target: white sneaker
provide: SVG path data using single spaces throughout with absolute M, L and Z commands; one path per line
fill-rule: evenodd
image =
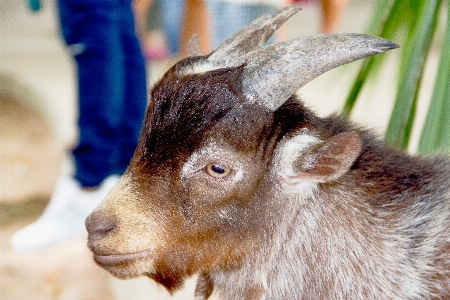
M 38 220 L 15 233 L 11 240 L 13 249 L 20 251 L 25 251 L 36 250 L 40 248 L 72 239 L 86 236 L 85 219 L 105 197 L 109 191 L 119 179 L 115 174 L 106 178 L 96 191 L 84 191 L 75 179 L 68 177 L 63 177 L 58 180 L 55 190 L 49 203 L 44 212 Z

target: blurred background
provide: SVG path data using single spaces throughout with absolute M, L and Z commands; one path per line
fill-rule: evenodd
M 39 11 L 32 12 L 26 1 L 10 0 L 0 0 L 0 296 L 1 300 L 30 299 L 163 299 L 169 297 L 167 293 L 148 279 L 118 281 L 96 266 L 92 260 L 84 239 L 76 240 L 35 253 L 16 253 L 10 246 L 11 235 L 20 228 L 36 219 L 46 206 L 58 176 L 72 172 L 73 164 L 69 151 L 76 143 L 77 132 L 76 123 L 77 111 L 76 84 L 74 64 L 60 36 L 55 1 L 43 0 Z M 352 119 L 372 128 L 381 135 L 386 129 L 394 102 L 400 56 L 400 51 L 389 51 L 377 78 L 364 89 L 352 113 Z M 356 62 L 326 73 L 303 87 L 298 93 L 310 107 L 321 116 L 341 111 L 361 62 Z M 156 16 L 161 13 L 153 8 L 148 27 L 155 53 L 146 54 L 149 88 L 180 57 L 176 54 L 166 53 L 167 43 Z M 304 9 L 289 20 L 278 39 L 287 39 L 319 33 L 321 24 L 320 4 L 315 1 L 298 1 Z M 349 0 L 336 32 L 365 33 L 377 3 L 375 0 Z M 422 77 L 415 127 L 422 128 L 433 89 L 439 57 L 438 47 L 432 48 Z M 174 299 L 193 299 L 194 281 L 190 281 L 185 290 L 176 294 Z M 416 149 L 421 130 L 415 130 L 411 139 L 411 149 Z

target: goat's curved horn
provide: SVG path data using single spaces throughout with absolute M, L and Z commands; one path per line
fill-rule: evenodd
M 215 66 L 229 67 L 239 65 L 242 63 L 242 56 L 247 53 L 263 46 L 265 43 L 282 24 L 293 15 L 301 9 L 301 7 L 297 5 L 293 5 L 267 13 L 256 19 L 240 30 L 221 44 L 207 59 Z
M 388 40 L 378 37 L 361 34 L 322 34 L 313 36 L 299 38 L 285 42 L 279 43 L 261 48 L 246 54 L 243 58 L 246 63 L 243 76 L 243 92 L 249 101 L 256 101 L 273 111 L 280 107 L 285 101 L 305 84 L 313 79 L 329 70 L 356 60 L 392 49 L 398 48 L 398 45 Z
M 202 55 L 201 50 L 200 40 L 198 36 L 199 35 L 193 34 L 190 38 L 188 42 L 187 51 L 187 57 L 191 57 L 198 56 Z

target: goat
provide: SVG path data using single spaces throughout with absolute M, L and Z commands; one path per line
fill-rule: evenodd
M 327 34 L 299 38 L 266 46 L 262 46 L 278 27 L 300 9 L 296 6 L 290 6 L 262 16 L 239 31 L 209 55 L 201 57 L 195 42 L 191 44 L 189 57 L 175 64 L 153 87 L 150 102 L 137 148 L 126 172 L 104 200 L 87 219 L 88 246 L 93 252 L 95 262 L 115 276 L 124 279 L 145 275 L 161 284 L 170 292 L 181 288 L 185 279 L 199 273 L 195 299 L 208 299 L 214 290 L 224 299 L 450 299 L 450 163 L 447 157 L 422 157 L 410 155 L 386 146 L 375 134 L 336 115 L 321 118 L 307 108 L 295 94 L 300 87 L 317 76 L 337 66 L 398 47 L 395 43 L 378 37 L 359 34 Z

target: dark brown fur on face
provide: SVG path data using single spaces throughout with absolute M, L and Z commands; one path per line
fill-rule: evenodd
M 319 117 L 306 108 L 298 97 L 292 96 L 275 109 L 248 96 L 242 84 L 247 73 L 246 64 L 195 71 L 208 62 L 208 57 L 188 58 L 174 66 L 153 88 L 151 102 L 135 155 L 126 173 L 104 201 L 86 220 L 90 248 L 98 265 L 120 278 L 147 276 L 161 284 L 172 292 L 180 288 L 187 277 L 200 274 L 195 294 L 196 299 L 207 299 L 215 291 L 225 299 L 448 299 L 450 295 L 450 163 L 447 157 L 418 158 L 390 148 L 369 131 L 344 120 L 340 116 Z

